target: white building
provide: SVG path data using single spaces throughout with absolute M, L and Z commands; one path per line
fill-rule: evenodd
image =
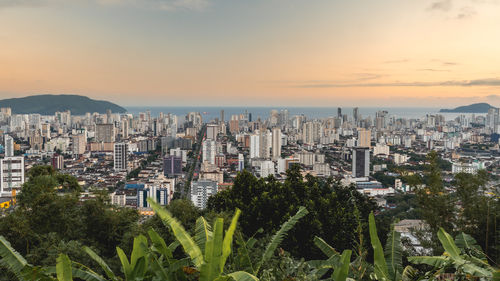
M 485 168 L 484 162 L 480 162 L 474 161 L 476 162 L 468 163 L 452 163 L 452 172 L 453 174 L 462 173 L 467 173 L 474 174 L 478 172 L 480 170 Z
M 12 137 L 8 135 L 5 135 L 4 139 L 5 139 L 4 143 L 5 151 L 5 155 L 6 157 L 10 157 L 14 156 L 14 141 Z
M 209 139 L 216 140 L 219 132 L 219 126 L 216 124 L 208 124 L 207 127 L 207 132 L 206 136 L 208 140 Z
M 279 128 L 273 128 L 272 133 L 272 155 L 273 159 L 278 159 L 281 155 L 281 147 L 282 143 L 281 134 L 281 129 Z
M 20 190 L 23 183 L 24 183 L 25 179 L 24 157 L 21 156 L 17 157 L 6 157 L 0 161 L 0 171 L 1 185 L 0 187 L 2 195 L 11 195 L 13 189 Z
M 191 200 L 195 206 L 202 209 L 206 208 L 208 199 L 211 196 L 217 193 L 218 184 L 214 181 L 208 180 L 199 180 L 199 181 L 191 183 Z
M 114 159 L 114 170 L 117 171 L 127 171 L 128 153 L 128 144 L 124 143 L 115 143 L 114 146 L 114 155 L 113 153 Z
M 204 162 L 208 162 L 210 164 L 215 164 L 215 157 L 217 153 L 216 146 L 216 141 L 208 139 L 206 139 L 202 144 L 202 158 Z
M 260 156 L 260 140 L 259 135 L 251 135 L 250 138 L 250 158 L 252 159 L 261 157 Z
M 274 175 L 275 173 L 275 167 L 274 162 L 270 161 L 262 161 L 260 164 L 260 175 L 263 179 L 264 178 L 270 175 Z
M 86 150 L 87 140 L 86 136 L 84 134 L 80 134 L 78 135 L 73 135 L 72 138 L 72 151 L 74 155 L 80 155 L 84 154 Z
M 390 149 L 388 145 L 384 144 L 377 143 L 375 147 L 373 149 L 373 154 L 376 155 L 389 155 L 390 151 Z
M 245 167 L 244 166 L 244 155 L 240 153 L 238 155 L 238 169 L 236 170 L 240 171 L 243 171 Z

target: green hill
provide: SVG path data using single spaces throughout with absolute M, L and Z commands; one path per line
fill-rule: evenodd
M 465 106 L 461 106 L 453 109 L 441 109 L 440 112 L 447 113 L 487 113 L 490 108 L 494 107 L 487 103 L 477 103 L 469 105 Z
M 109 109 L 114 113 L 122 113 L 126 112 L 126 109 L 120 106 L 110 102 L 91 99 L 85 96 L 75 95 L 35 95 L 19 98 L 15 98 L 0 100 L 0 107 L 10 107 L 13 114 L 23 114 L 38 113 L 44 115 L 51 115 L 58 111 L 63 111 L 70 110 L 72 115 L 83 115 L 88 112 L 93 113 L 93 112 L 104 113 Z

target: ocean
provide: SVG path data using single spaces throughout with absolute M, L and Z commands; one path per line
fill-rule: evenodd
M 337 107 L 209 107 L 174 107 L 152 106 L 131 106 L 125 107 L 129 113 L 136 115 L 142 112 L 151 111 L 152 117 L 157 117 L 160 112 L 173 114 L 181 117 L 186 115 L 190 112 L 201 112 L 205 123 L 220 117 L 220 111 L 224 109 L 225 121 L 230 120 L 231 115 L 238 115 L 244 113 L 246 109 L 252 116 L 252 120 L 262 119 L 266 119 L 270 116 L 270 111 L 274 109 L 279 111 L 285 109 L 289 110 L 289 116 L 292 117 L 296 115 L 304 115 L 309 118 L 321 118 L 337 116 Z M 363 118 L 370 116 L 373 118 L 377 112 L 383 110 L 388 111 L 389 116 L 394 116 L 399 118 L 416 119 L 420 119 L 424 117 L 428 114 L 440 114 L 445 116 L 445 120 L 451 120 L 461 115 L 471 116 L 473 114 L 449 113 L 439 113 L 439 108 L 403 107 L 389 107 L 385 108 L 377 107 L 359 107 L 359 111 Z M 353 107 L 344 107 L 341 114 L 346 114 L 351 117 L 353 113 Z M 481 115 L 485 114 L 476 114 L 476 116 Z

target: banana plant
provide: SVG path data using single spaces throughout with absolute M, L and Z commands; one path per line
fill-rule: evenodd
M 295 215 L 289 218 L 286 222 L 282 224 L 280 228 L 273 236 L 270 242 L 267 244 L 264 252 L 258 261 L 254 263 L 250 257 L 249 253 L 250 253 L 257 240 L 252 237 L 245 241 L 240 233 L 236 234 L 237 242 L 239 246 L 238 251 L 238 256 L 235 258 L 240 262 L 240 266 L 244 266 L 246 270 L 251 272 L 253 275 L 258 276 L 261 271 L 262 267 L 265 263 L 271 259 L 275 252 L 278 247 L 284 239 L 289 231 L 295 226 L 301 218 L 308 214 L 307 208 L 301 206 Z
M 445 251 L 442 256 L 423 256 L 409 257 L 408 260 L 415 264 L 425 264 L 434 267 L 434 269 L 426 274 L 427 275 L 431 276 L 431 280 L 435 280 L 447 269 L 454 268 L 456 277 L 465 277 L 469 279 L 488 280 L 500 280 L 500 274 L 498 270 L 489 265 L 486 259 L 481 259 L 481 257 L 486 257 L 480 249 L 473 238 L 471 236 L 464 234 L 459 234 L 455 241 L 453 239 L 451 235 L 446 232 L 442 227 L 438 232 L 438 237 Z M 460 249 L 457 245 L 461 245 Z
M 224 269 L 227 259 L 231 253 L 233 238 L 241 211 L 237 209 L 232 219 L 229 227 L 224 234 L 223 218 L 216 218 L 213 226 L 210 228 L 204 219 L 198 220 L 196 233 L 194 238 L 186 231 L 179 221 L 172 216 L 169 212 L 152 199 L 148 197 L 148 202 L 156 213 L 172 231 L 174 235 L 189 257 L 195 268 L 199 273 L 199 281 L 225 281 L 232 279 L 239 281 L 256 281 L 259 279 L 252 274 L 244 271 L 238 271 L 230 273 L 224 273 Z
M 79 278 L 90 281 L 98 281 L 105 280 L 114 281 L 149 280 L 186 280 L 181 268 L 189 265 L 188 259 L 174 260 L 172 253 L 178 245 L 177 242 L 167 246 L 164 240 L 153 229 L 149 229 L 148 234 L 152 244 L 148 246 L 148 241 L 146 237 L 142 235 L 134 238 L 132 253 L 129 259 L 121 248 L 117 247 L 117 253 L 121 263 L 123 273 L 125 278 L 123 279 L 114 273 L 104 260 L 100 257 L 89 247 L 83 247 L 84 251 L 101 267 L 107 278 L 98 275 L 91 278 L 79 275 Z M 83 272 L 88 273 L 89 269 L 78 265 Z
M 375 220 L 373 213 L 370 213 L 369 218 L 369 230 L 370 238 L 374 254 L 374 270 L 372 276 L 374 279 L 382 281 L 401 281 L 412 280 L 416 274 L 416 270 L 410 266 L 403 268 L 402 264 L 402 254 L 403 250 L 401 240 L 401 234 L 391 227 L 391 231 L 388 236 L 386 245 L 384 250 L 378 237 Z
M 59 279 L 52 277 L 48 269 L 46 268 L 34 266 L 28 263 L 21 254 L 19 254 L 3 236 L 0 236 L 0 256 L 2 257 L 0 260 L 0 265 L 10 272 L 14 277 L 21 281 L 34 280 L 50 281 Z M 58 280 L 63 281 L 62 278 Z
M 337 281 L 354 280 L 348 277 L 351 264 L 350 258 L 351 260 L 352 250 L 344 250 L 341 254 L 335 250 L 335 249 L 322 239 L 316 236 L 314 240 L 315 245 L 329 258 L 326 260 L 315 260 L 307 262 L 315 269 L 315 274 L 318 279 L 323 277 L 328 271 L 333 270 L 329 280 Z

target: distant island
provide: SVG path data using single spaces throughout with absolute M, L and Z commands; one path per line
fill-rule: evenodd
M 453 109 L 442 109 L 438 112 L 447 113 L 487 113 L 490 108 L 494 108 L 494 107 L 487 103 L 477 103 L 465 106 L 461 106 Z
M 110 102 L 91 99 L 85 96 L 75 95 L 36 95 L 19 98 L 15 98 L 0 100 L 0 107 L 10 107 L 13 114 L 25 114 L 36 113 L 44 115 L 52 115 L 56 112 L 60 112 L 70 110 L 72 115 L 83 115 L 88 112 L 106 113 L 108 109 L 115 113 L 122 113 L 126 112 L 126 109 L 120 106 Z

